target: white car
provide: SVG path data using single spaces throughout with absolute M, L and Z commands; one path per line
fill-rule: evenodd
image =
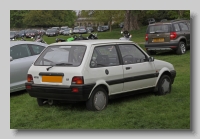
M 88 110 L 99 111 L 104 109 L 108 103 L 108 99 L 119 97 L 123 95 L 128 95 L 150 91 L 154 91 L 156 95 L 163 95 L 171 91 L 171 85 L 173 84 L 176 72 L 172 64 L 159 60 L 154 60 L 154 58 L 149 56 L 145 51 L 132 41 L 113 39 L 115 40 L 88 40 L 67 42 L 55 43 L 48 46 L 40 55 L 30 68 L 27 77 L 27 82 L 25 83 L 26 89 L 31 97 L 37 98 L 38 105 L 41 106 L 46 102 L 52 105 L 56 101 L 62 100 L 69 101 L 85 101 Z

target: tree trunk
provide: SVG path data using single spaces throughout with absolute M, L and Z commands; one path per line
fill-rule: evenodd
M 130 13 L 131 11 L 130 10 L 126 10 L 125 18 L 124 22 L 124 26 L 122 30 L 124 31 L 125 30 L 130 31 Z

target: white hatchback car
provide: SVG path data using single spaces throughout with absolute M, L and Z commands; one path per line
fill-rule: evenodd
M 25 84 L 27 90 L 30 96 L 37 98 L 38 105 L 41 106 L 47 101 L 51 106 L 56 101 L 60 100 L 71 101 L 86 101 L 86 107 L 90 110 L 96 111 L 103 110 L 107 105 L 109 99 L 114 98 L 118 96 L 127 95 L 149 91 L 154 91 L 156 95 L 163 95 L 171 91 L 171 85 L 173 84 L 176 72 L 172 64 L 159 60 L 155 60 L 151 57 L 142 49 L 138 45 L 131 41 L 117 40 L 85 40 L 81 41 L 78 41 L 55 43 L 48 46 L 40 55 L 30 68 L 27 77 L 27 81 Z

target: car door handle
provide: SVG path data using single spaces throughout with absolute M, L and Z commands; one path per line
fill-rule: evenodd
M 130 70 L 132 68 L 130 67 L 126 67 L 126 70 Z

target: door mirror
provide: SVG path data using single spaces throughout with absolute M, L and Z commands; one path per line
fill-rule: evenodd
M 154 57 L 149 57 L 149 62 L 153 62 L 154 61 Z
M 10 61 L 13 61 L 13 59 L 10 55 Z

